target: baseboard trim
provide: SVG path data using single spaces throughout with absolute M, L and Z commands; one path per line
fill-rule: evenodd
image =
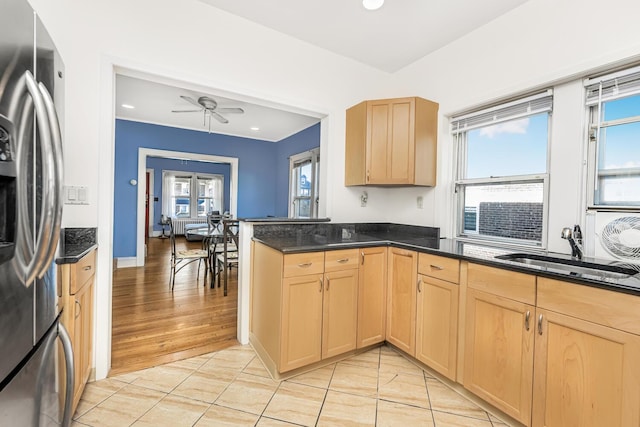
M 137 267 L 137 258 L 135 257 L 124 257 L 120 258 L 116 258 L 116 268 L 124 268 Z

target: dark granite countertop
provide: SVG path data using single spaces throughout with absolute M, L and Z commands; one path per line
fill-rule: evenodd
M 259 218 L 239 218 L 239 221 L 245 222 L 258 223 L 324 223 L 332 221 L 330 218 L 300 218 L 278 217 L 261 217 Z
M 97 228 L 67 228 L 61 230 L 61 234 L 58 249 L 58 253 L 55 262 L 58 264 L 67 264 L 76 263 L 93 249 L 97 248 L 97 242 L 96 238 Z
M 495 258 L 496 256 L 514 253 L 528 253 L 551 256 L 571 260 L 569 255 L 550 252 L 497 247 L 453 239 L 439 239 L 439 230 L 435 234 L 432 227 L 403 226 L 392 224 L 327 224 L 323 226 L 337 226 L 338 230 L 347 229 L 344 234 L 320 229 L 303 229 L 294 225 L 290 227 L 266 226 L 272 228 L 262 230 L 254 226 L 254 240 L 286 254 L 305 252 L 380 246 L 390 246 L 459 259 L 495 267 L 567 281 L 640 296 L 640 273 L 620 278 L 609 277 L 605 274 L 570 273 L 566 271 Z M 607 264 L 630 268 L 640 271 L 640 266 L 633 264 L 585 257 L 582 261 L 603 264 Z

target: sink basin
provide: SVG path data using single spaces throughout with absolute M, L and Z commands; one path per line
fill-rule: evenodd
M 598 278 L 623 279 L 638 273 L 638 270 L 617 265 L 592 263 L 579 260 L 559 258 L 541 255 L 521 253 L 511 253 L 513 254 L 499 255 L 494 258 L 512 261 L 543 268 L 550 271 L 555 271 L 565 273 L 571 275 L 583 275 L 594 276 Z

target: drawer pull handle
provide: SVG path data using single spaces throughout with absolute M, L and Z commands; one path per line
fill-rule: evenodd
M 336 260 L 336 262 L 341 263 L 345 263 L 349 261 L 349 258 L 342 258 L 344 259 L 340 259 Z
M 310 262 L 306 263 L 300 263 L 299 262 L 298 267 L 303 268 L 307 268 L 311 266 L 313 264 Z
M 543 316 L 541 313 L 538 319 L 538 331 L 539 335 L 542 335 L 543 332 L 542 329 Z
M 75 316 L 73 317 L 78 318 L 81 312 L 82 308 L 81 303 L 77 300 L 75 300 L 75 304 L 77 304 L 78 308 L 76 311 Z
M 445 268 L 443 267 L 438 265 L 430 264 L 430 267 L 435 270 L 442 270 Z
M 86 266 L 82 269 L 85 271 L 87 271 L 91 270 L 92 267 L 90 266 Z
M 526 331 L 529 331 L 530 329 L 530 311 L 527 311 L 525 315 L 525 327 Z
M 422 290 L 422 281 L 420 278 L 417 283 L 417 288 L 419 293 L 420 292 L 421 294 Z

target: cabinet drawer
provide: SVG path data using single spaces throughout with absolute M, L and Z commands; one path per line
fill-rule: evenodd
M 439 279 L 455 283 L 459 283 L 459 270 L 460 262 L 456 259 L 428 254 L 420 253 L 418 261 L 418 273 Z
M 95 265 L 96 251 L 94 250 L 82 258 L 74 265 L 71 268 L 69 293 L 73 295 L 77 293 L 95 273 Z
M 358 249 L 349 249 L 343 250 L 329 251 L 325 252 L 325 266 L 324 271 L 327 272 L 358 268 L 359 253 Z
M 640 298 L 634 295 L 602 289 L 542 277 L 538 277 L 537 305 L 542 308 L 602 325 L 625 331 L 633 334 L 640 335 L 640 324 L 638 320 L 638 308 L 640 304 Z
M 312 252 L 308 253 L 290 254 L 284 256 L 283 277 L 291 277 L 310 274 L 322 274 L 324 269 L 324 252 Z
M 470 263 L 468 264 L 468 286 L 472 288 L 476 289 L 531 305 L 535 305 L 536 297 L 536 278 L 535 276 L 503 269 Z

